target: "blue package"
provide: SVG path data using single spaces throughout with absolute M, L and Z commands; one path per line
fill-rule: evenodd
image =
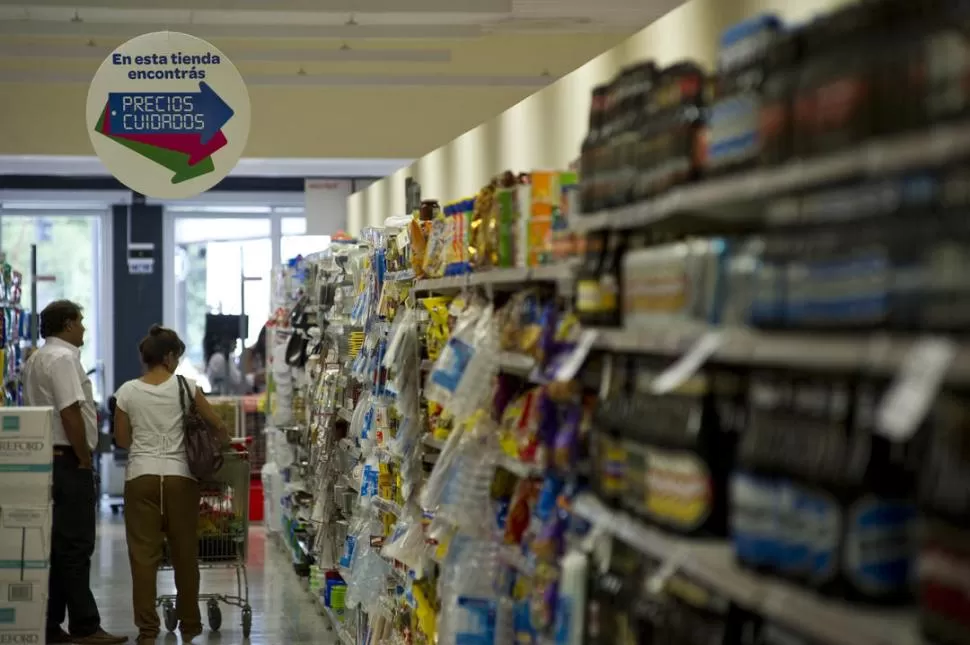
M 462 596 L 458 598 L 458 616 L 456 620 L 457 630 L 455 641 L 456 645 L 495 645 L 495 632 L 497 613 L 496 601 L 492 599 Z

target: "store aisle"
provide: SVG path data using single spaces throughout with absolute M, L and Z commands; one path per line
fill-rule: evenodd
M 329 645 L 337 643 L 333 632 L 327 631 L 326 619 L 318 615 L 312 601 L 300 587 L 288 560 L 275 545 L 268 541 L 262 527 L 253 527 L 250 532 L 250 548 L 248 565 L 250 600 L 253 610 L 253 630 L 248 642 L 252 645 Z M 136 633 L 131 616 L 131 581 L 122 518 L 103 513 L 98 533 L 98 542 L 92 574 L 92 586 L 102 613 L 104 627 L 110 632 L 128 635 L 133 638 Z M 193 642 L 201 645 L 242 645 L 245 641 L 242 636 L 239 609 L 223 606 L 223 625 L 219 633 L 206 633 Z M 235 575 L 230 569 L 203 571 L 201 593 L 235 593 Z M 162 572 L 159 577 L 159 594 L 174 593 L 171 572 Z M 164 629 L 158 644 L 175 645 L 180 642 L 175 635 L 165 634 Z

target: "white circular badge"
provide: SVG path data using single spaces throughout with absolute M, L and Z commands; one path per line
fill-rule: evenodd
M 102 63 L 89 88 L 86 112 L 86 120 L 93 147 L 106 168 L 120 181 L 134 191 L 153 198 L 174 199 L 195 196 L 213 187 L 231 171 L 243 154 L 250 129 L 250 99 L 242 77 L 223 53 L 202 39 L 178 32 L 157 32 L 139 36 L 121 45 Z

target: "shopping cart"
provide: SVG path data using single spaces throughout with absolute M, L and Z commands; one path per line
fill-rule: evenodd
M 247 439 L 235 439 L 231 450 L 226 453 L 224 465 L 211 481 L 202 483 L 201 490 L 198 554 L 200 570 L 208 570 L 222 568 L 236 570 L 236 595 L 200 593 L 200 601 L 206 602 L 208 623 L 211 631 L 218 631 L 222 624 L 221 603 L 242 608 L 241 620 L 244 638 L 250 637 L 252 622 L 252 611 L 250 606 L 246 563 L 248 548 L 250 471 L 248 444 Z M 163 610 L 164 624 L 169 632 L 174 632 L 178 625 L 174 595 L 162 595 L 156 601 Z M 171 564 L 166 543 L 161 569 L 171 569 Z

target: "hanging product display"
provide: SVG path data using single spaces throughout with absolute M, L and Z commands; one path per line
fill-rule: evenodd
M 31 341 L 31 313 L 23 308 L 22 300 L 23 276 L 8 263 L 4 254 L 0 253 L 0 330 L 0 360 L 4 384 L 2 406 L 23 406 L 23 393 L 20 377 L 26 351 Z
M 970 643 L 967 531 L 970 515 L 966 387 L 970 384 L 970 354 L 963 344 L 966 158 L 970 143 L 965 96 L 967 47 L 956 31 L 970 19 L 960 4 L 876 0 L 850 6 L 796 28 L 762 15 L 724 32 L 715 75 L 690 61 L 633 64 L 592 93 L 588 133 L 575 171 L 502 172 L 474 197 L 447 204 L 425 199 L 414 212 L 302 261 L 296 296 L 277 305 L 294 339 L 279 353 L 272 439 L 266 471 L 278 477 L 277 522 L 300 575 L 346 645 L 646 645 L 651 643 L 817 645 Z

